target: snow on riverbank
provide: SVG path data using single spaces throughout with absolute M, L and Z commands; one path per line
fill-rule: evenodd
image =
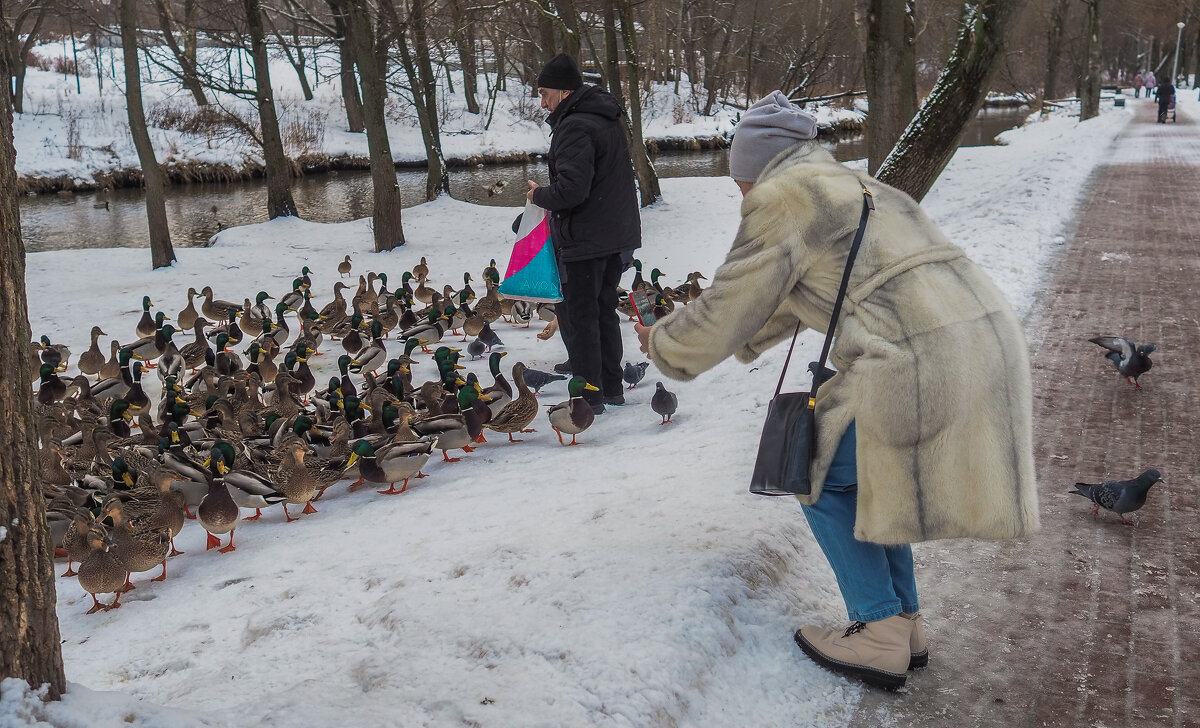
M 313 514 L 289 525 L 273 511 L 238 528 L 234 553 L 205 552 L 203 531 L 190 522 L 176 541 L 185 554 L 168 562 L 169 580 L 153 584 L 143 574 L 115 612 L 84 615 L 91 601 L 73 579 L 58 579 L 59 614 L 70 690 L 65 705 L 39 708 L 28 694 L 6 687 L 0 725 L 118 725 L 164 725 L 162 704 L 173 706 L 169 725 L 362 726 L 817 726 L 846 724 L 861 689 L 810 664 L 792 644 L 793 629 L 810 620 L 837 626 L 846 617 L 834 582 L 793 500 L 750 497 L 744 490 L 764 412 L 785 352 L 776 347 L 751 367 L 729 360 L 692 383 L 666 382 L 681 400 L 676 424 L 663 428 L 648 404 L 657 372 L 581 437 L 581 448 L 561 448 L 542 414 L 519 445 L 497 436 L 457 464 L 435 464 L 399 498 L 334 486 Z M 443 199 L 405 211 L 406 248 L 372 255 L 367 220 L 327 226 L 293 219 L 226 230 L 209 249 L 180 249 L 178 265 L 151 273 L 146 250 L 62 251 L 27 256 L 32 331 L 68 343 L 77 357 L 93 323 L 123 340 L 131 336 L 145 293 L 172 316 L 183 307 L 186 287 L 212 284 L 218 296 L 240 300 L 262 289 L 281 294 L 302 265 L 311 265 L 318 306 L 328 300 L 338 259 L 350 252 L 357 272 L 384 271 L 394 285 L 424 255 L 437 285 L 458 284 L 464 270 L 476 276 L 490 258 L 506 261 L 513 211 Z M 1007 146 L 961 149 L 925 203 L 935 221 L 998 281 L 1018 311 L 1028 312 L 1043 271 L 1049 267 L 1091 169 L 1102 161 L 1131 114 L 1118 109 L 1087 123 L 1056 117 L 1007 135 Z M 643 212 L 645 270 L 658 266 L 672 285 L 693 269 L 712 273 L 736 232 L 740 196 L 728 179 L 664 179 L 664 201 Z M 545 368 L 564 357 L 560 341 L 539 342 L 531 329 L 496 327 L 514 360 Z M 801 337 L 796 361 L 815 359 L 820 339 L 810 332 Z M 925 607 L 932 643 L 947 622 L 933 602 Z M 543 389 L 544 405 L 564 399 L 562 382 Z M 433 366 L 424 360 L 412 370 L 417 382 L 433 377 Z M 626 359 L 638 360 L 631 327 L 625 326 Z M 483 362 L 463 362 L 490 382 Z M 324 360 L 317 372 L 321 382 L 334 363 Z M 935 574 L 918 568 L 919 584 Z
M 74 76 L 29 67 L 25 83 L 25 113 L 17 115 L 14 124 L 18 175 L 28 183 L 42 179 L 48 185 L 82 189 L 101 185 L 111 175 L 140 167 L 128 129 L 119 49 L 101 49 L 102 78 L 97 77 L 90 55 L 79 57 L 89 69 L 78 85 Z M 485 112 L 475 115 L 467 113 L 460 71 L 453 71 L 454 94 L 441 77 L 440 120 L 444 153 L 448 160 L 545 154 L 550 143 L 538 97 L 530 98 L 528 88 L 510 78 L 507 90 L 498 92 L 489 123 L 486 79 L 480 75 L 478 99 Z M 218 166 L 225 165 L 231 175 L 262 164 L 261 151 L 240 132 L 230 133 L 205 124 L 188 124 L 196 108 L 191 96 L 160 67 L 144 85 L 145 105 L 158 162 L 186 178 L 189 170 L 202 179 L 219 178 Z M 304 101 L 296 72 L 284 57 L 271 62 L 271 74 L 286 150 L 293 157 L 366 160 L 368 153 L 365 134 L 348 133 L 337 76 L 329 77 L 337 60 L 336 50 L 324 48 L 318 60 L 322 79 L 313 86 L 314 100 Z M 700 116 L 686 96 L 676 96 L 670 84 L 657 84 L 642 113 L 646 140 L 708 139 L 730 135 L 738 110 L 719 106 L 711 117 Z M 391 147 L 397 163 L 423 163 L 426 157 L 416 116 L 411 104 L 399 96 L 390 97 L 387 106 Z M 822 105 L 815 110 L 823 126 L 831 127 L 848 119 L 861 122 L 861 112 Z M 249 119 L 253 116 L 252 102 L 209 91 L 210 100 Z M 63 45 L 55 43 L 36 47 L 33 52 L 47 60 L 65 55 Z M 245 83 L 253 85 L 246 60 Z

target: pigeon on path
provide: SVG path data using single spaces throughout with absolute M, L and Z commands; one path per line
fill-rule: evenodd
M 1100 508 L 1116 513 L 1127 526 L 1134 523 L 1126 518 L 1125 514 L 1137 511 L 1144 505 L 1150 488 L 1155 484 L 1164 481 L 1157 469 L 1149 469 L 1132 480 L 1108 481 L 1097 484 L 1077 483 L 1075 489 L 1068 492 L 1088 498 L 1095 503 L 1092 513 L 1095 519 Z
M 544 372 L 544 371 L 532 369 L 526 369 L 524 373 L 525 384 L 536 394 L 540 393 L 540 389 L 551 382 L 565 380 L 569 377 L 562 374 Z
M 662 425 L 669 424 L 673 415 L 677 410 L 678 403 L 676 395 L 666 389 L 661 381 L 656 383 L 656 390 L 651 400 L 652 409 L 663 418 Z
M 1153 364 L 1148 355 L 1156 350 L 1157 344 L 1150 344 L 1139 346 L 1127 339 L 1113 336 L 1101 336 L 1088 340 L 1108 350 L 1106 358 L 1113 362 L 1118 372 L 1138 390 L 1143 389 L 1137 381 L 1139 376 L 1149 371 Z
M 644 378 L 649 362 L 645 361 L 633 365 L 629 362 L 625 362 L 622 375 L 623 379 L 628 385 L 627 389 L 633 389 Z

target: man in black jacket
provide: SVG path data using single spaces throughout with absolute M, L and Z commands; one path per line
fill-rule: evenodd
M 551 143 L 548 157 L 550 184 L 541 187 L 531 180 L 528 199 L 549 211 L 551 235 L 559 263 L 565 301 L 555 307 L 571 370 L 601 390 L 584 394 L 598 415 L 606 404 L 623 404 L 622 349 L 616 290 L 622 273 L 632 259 L 632 251 L 640 246 L 640 218 L 633 169 L 624 130 L 621 109 L 611 94 L 597 86 L 585 85 L 573 58 L 562 53 L 550 61 L 537 78 L 542 107 L 550 111 Z

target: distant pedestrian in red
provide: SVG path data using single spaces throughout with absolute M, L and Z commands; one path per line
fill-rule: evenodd
M 1139 98 L 1141 90 L 1145 83 L 1145 78 L 1139 71 L 1133 79 L 1133 87 L 1135 91 L 1135 98 Z

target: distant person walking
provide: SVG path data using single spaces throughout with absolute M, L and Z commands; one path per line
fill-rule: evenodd
M 1135 93 L 1135 98 L 1139 98 L 1142 89 L 1145 84 L 1145 77 L 1139 72 L 1133 77 L 1133 86 Z
M 624 405 L 622 371 L 622 343 L 619 317 L 616 311 L 618 282 L 640 242 L 640 216 L 633 169 L 619 105 L 608 91 L 585 83 L 573 58 L 564 53 L 550 60 L 537 78 L 542 107 L 550 112 L 551 140 L 548 157 L 549 184 L 542 187 L 530 179 L 528 199 L 550 212 L 549 225 L 560 268 L 564 300 L 556 308 L 556 316 L 567 351 L 569 372 L 586 380 L 600 390 L 583 395 L 597 415 L 605 411 L 605 405 Z
M 1158 103 L 1158 123 L 1166 123 L 1167 119 L 1168 113 L 1174 106 L 1175 100 L 1175 89 L 1170 80 L 1165 80 L 1162 84 L 1158 85 L 1156 92 L 1156 96 Z
M 1147 99 L 1151 98 L 1152 95 L 1157 84 L 1157 80 L 1153 71 L 1147 71 L 1144 78 L 1144 85 Z

